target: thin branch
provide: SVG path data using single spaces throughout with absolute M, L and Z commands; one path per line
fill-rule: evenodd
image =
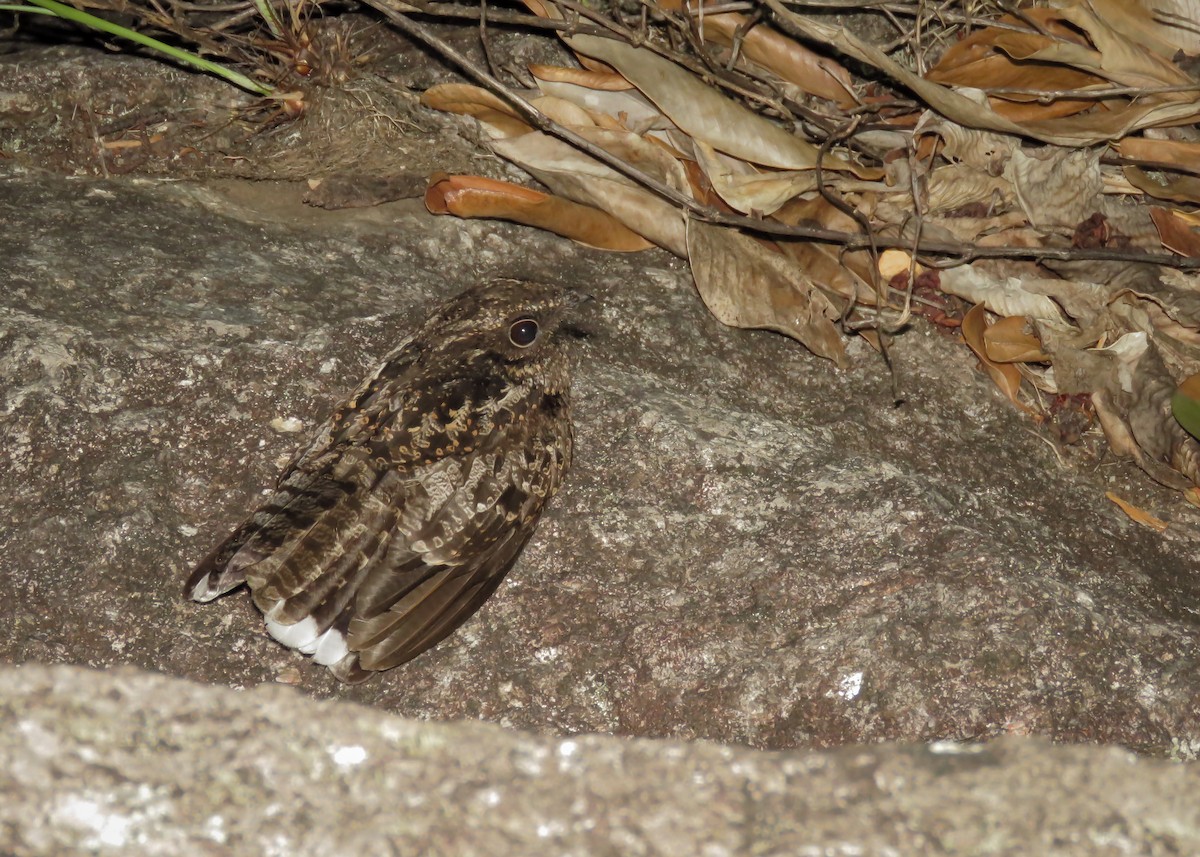
M 645 173 L 545 116 L 525 98 L 488 73 L 425 27 L 390 7 L 385 0 L 363 0 L 367 5 L 375 9 L 398 29 L 429 47 L 462 70 L 468 77 L 505 100 L 532 126 L 573 146 L 641 186 L 704 221 L 768 235 L 806 239 L 844 246 L 849 249 L 902 249 L 913 252 L 912 240 L 830 230 L 725 213 L 702 203 Z M 1181 257 L 1170 254 L 1100 248 L 1044 247 L 988 247 L 953 241 L 921 240 L 915 254 L 924 257 L 948 257 L 961 264 L 984 258 L 1069 261 L 1115 261 L 1153 264 L 1185 270 L 1200 270 L 1200 258 Z M 929 267 L 939 267 L 937 261 L 927 261 Z

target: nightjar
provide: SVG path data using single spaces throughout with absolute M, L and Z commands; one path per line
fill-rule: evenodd
M 355 682 L 408 661 L 442 640 L 479 609 L 501 582 L 532 533 L 546 501 L 557 491 L 573 455 L 568 363 L 564 349 L 564 313 L 579 300 L 571 292 L 550 285 L 502 280 L 472 288 L 440 306 L 417 332 L 390 353 L 293 458 L 264 502 L 193 570 L 184 594 L 206 603 L 246 582 L 273 638 L 312 657 L 344 682 Z

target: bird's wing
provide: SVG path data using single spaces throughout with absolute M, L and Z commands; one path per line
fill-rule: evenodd
M 545 500 L 555 492 L 561 479 L 564 461 L 556 439 L 523 436 L 502 443 L 486 444 L 461 476 L 452 495 L 429 517 L 402 516 L 397 522 L 389 555 L 370 568 L 357 596 L 348 630 L 348 648 L 359 653 L 362 668 L 381 671 L 405 662 L 442 640 L 477 610 L 498 586 L 531 534 Z
M 363 540 L 368 532 L 386 530 L 386 520 L 379 519 L 384 504 L 366 504 L 363 517 L 358 514 L 362 498 L 380 488 L 380 500 L 396 489 L 393 478 L 384 486 L 375 485 L 381 475 L 361 468 L 370 455 L 370 443 L 391 402 L 408 381 L 416 359 L 415 352 L 402 343 L 367 377 L 347 400 L 339 404 L 307 445 L 301 447 L 285 468 L 271 496 L 195 567 L 185 586 L 185 594 L 199 601 L 209 601 L 245 583 L 248 569 L 274 558 L 276 562 L 300 548 L 296 536 L 309 532 L 324 513 L 338 508 L 347 520 L 364 524 L 362 532 L 348 531 L 341 535 L 348 549 L 351 542 Z M 327 540 L 331 535 L 322 528 L 316 535 Z M 403 469 L 403 462 L 394 462 L 395 469 Z
M 407 403 L 397 400 L 404 384 L 366 382 L 347 406 L 340 407 L 307 449 L 288 467 L 268 500 L 197 568 L 187 586 L 193 597 L 205 601 L 247 581 L 274 637 L 334 667 L 340 678 L 354 672 L 357 651 L 366 670 L 385 669 L 408 660 L 441 640 L 473 613 L 495 589 L 528 538 L 545 499 L 556 491 L 569 454 L 551 433 L 536 439 L 528 436 L 529 424 L 522 420 L 475 438 L 461 418 L 452 430 L 429 418 L 436 401 L 461 414 L 476 413 L 470 402 L 458 410 L 452 393 L 429 390 L 412 392 Z M 473 438 L 466 453 L 460 437 Z M 476 394 L 494 396 L 496 391 L 480 389 Z

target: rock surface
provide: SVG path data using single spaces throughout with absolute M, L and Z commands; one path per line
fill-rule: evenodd
M 1174 521 L 1168 535 L 1195 529 L 1195 514 L 1124 465 L 1071 449 L 1062 457 L 975 372 L 963 345 L 918 325 L 891 352 L 905 404 L 894 407 L 889 371 L 861 342 L 851 343 L 852 368 L 840 373 L 781 336 L 722 328 L 701 307 L 685 266 L 662 253 L 610 256 L 514 225 L 430 217 L 415 200 L 333 212 L 304 205 L 355 191 L 363 174 L 405 188 L 434 169 L 512 175 L 455 132 L 460 120 L 422 112 L 409 93 L 447 75 L 418 53 L 388 52 L 388 70 L 348 95 L 327 89 L 288 134 L 205 127 L 196 117 L 232 107 L 228 89 L 152 62 L 69 47 L 0 55 L 0 581 L 0 662 L 29 665 L 0 675 L 0 853 L 114 853 L 790 854 L 1176 854 L 1200 852 L 1195 770 L 1094 747 L 1061 748 L 1004 735 L 1033 733 L 1064 742 L 1114 742 L 1177 760 L 1200 755 L 1200 590 L 1194 544 L 1137 527 L 1103 497 L 1109 489 Z M 577 464 L 509 581 L 461 631 L 412 664 L 350 689 L 269 639 L 244 593 L 199 607 L 180 597 L 186 571 L 242 516 L 307 431 L 437 300 L 493 275 L 553 279 L 590 290 L 590 338 L 577 352 Z M 851 747 L 829 752 L 760 753 L 744 747 L 570 737 L 592 732 L 723 741 L 759 748 Z M 874 741 L 1000 740 L 974 748 L 877 746 Z M 105 148 L 146 125 L 163 128 L 159 143 Z M 520 734 L 483 723 L 421 724 L 393 717 L 472 718 L 544 734 Z M 140 674 L 128 666 L 189 677 L 202 685 Z M 116 668 L 109 674 L 36 663 Z
M 332 213 L 303 206 L 299 184 L 188 184 L 143 180 L 88 181 L 11 168 L 0 186 L 0 378 L 2 574 L 13 596 L 0 601 L 3 660 L 139 666 L 240 688 L 275 679 L 404 715 L 441 718 L 473 717 L 545 732 L 707 738 L 769 748 L 1040 733 L 1062 741 L 1106 741 L 1189 759 L 1200 747 L 1197 587 L 1192 550 L 1130 523 L 1102 495 L 1122 475 L 1078 457 L 1064 465 L 971 367 L 956 343 L 921 328 L 900 339 L 893 354 L 908 401 L 894 408 L 886 368 L 862 345 L 853 345 L 854 368 L 840 373 L 779 335 L 723 329 L 703 311 L 684 268 L 662 253 L 608 256 L 518 226 L 430 217 L 414 201 Z M 485 275 L 558 278 L 595 294 L 577 364 L 577 465 L 518 566 L 494 599 L 456 635 L 416 662 L 352 689 L 270 640 L 244 593 L 202 607 L 183 601 L 179 587 L 189 567 L 244 513 L 306 432 L 421 315 L 427 305 Z
M 816 752 L 760 752 L 708 743 L 534 736 L 479 723 L 425 724 L 353 705 L 312 701 L 289 689 L 264 685 L 239 693 L 126 669 L 105 672 L 32 666 L 0 672 L 0 850 L 7 855 L 326 855 L 337 854 L 532 855 L 744 855 L 1035 854 L 1041 857 L 1192 854 L 1200 852 L 1200 768 L 1144 759 L 1114 748 L 1054 747 L 1042 740 L 1009 737 L 987 745 L 875 746 Z

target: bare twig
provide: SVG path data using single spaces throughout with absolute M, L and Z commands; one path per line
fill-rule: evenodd
M 909 240 L 796 225 L 723 212 L 702 203 L 632 166 L 545 116 L 524 98 L 408 16 L 395 11 L 385 0 L 363 0 L 366 4 L 375 9 L 398 29 L 429 47 L 461 69 L 467 76 L 505 100 L 532 126 L 573 146 L 641 186 L 704 221 L 768 235 L 806 239 L 840 245 L 850 249 L 915 249 Z M 1044 247 L 987 247 L 964 242 L 921 240 L 914 254 L 930 267 L 944 267 L 948 258 L 955 264 L 964 264 L 981 258 L 1067 261 L 1074 260 L 1113 261 L 1154 264 L 1185 270 L 1200 270 L 1200 258 L 1181 257 L 1170 254 L 1100 248 Z
M 480 40 L 489 71 L 494 75 L 497 73 L 498 66 L 494 60 L 491 49 L 487 26 L 489 17 L 488 12 L 488 4 L 487 0 L 479 0 L 479 30 Z

